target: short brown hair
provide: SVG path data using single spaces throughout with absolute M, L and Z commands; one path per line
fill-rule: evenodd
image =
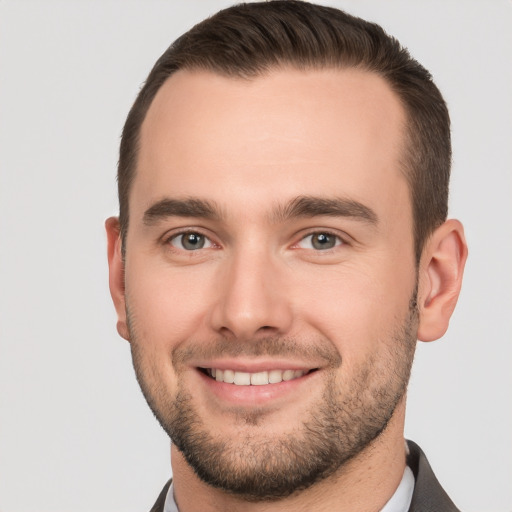
M 406 146 L 403 165 L 409 185 L 413 210 L 415 253 L 418 262 L 425 240 L 447 217 L 448 190 L 451 160 L 450 123 L 447 107 L 429 72 L 415 60 L 397 40 L 389 35 L 378 25 L 350 15 L 340 10 L 294 0 L 275 0 L 268 2 L 241 4 L 225 9 L 198 24 L 175 41 L 163 54 L 155 64 L 132 106 L 123 129 L 118 170 L 121 237 L 125 240 L 129 219 L 128 197 L 136 170 L 141 126 L 152 101 L 163 83 L 175 72 L 180 69 L 211 71 L 225 76 L 251 79 L 279 67 L 291 66 L 298 69 L 347 68 L 353 67 L 375 73 L 384 78 L 403 103 L 407 117 Z

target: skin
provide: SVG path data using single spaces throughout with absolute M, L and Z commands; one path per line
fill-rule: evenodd
M 190 394 L 195 413 L 210 431 L 237 445 L 250 438 L 271 441 L 299 430 L 303 418 L 314 415 L 328 379 L 332 378 L 341 397 L 348 395 L 360 369 L 372 359 L 383 362 L 369 378 L 372 386 L 387 382 L 395 366 L 402 364 L 393 352 L 393 335 L 409 315 L 411 298 L 418 285 L 418 315 L 413 324 L 419 340 L 430 341 L 444 335 L 459 293 L 467 251 L 461 224 L 453 219 L 442 224 L 427 241 L 418 268 L 414 260 L 412 211 L 408 187 L 399 163 L 406 120 L 401 102 L 382 79 L 371 73 L 353 70 L 300 71 L 283 68 L 249 81 L 230 79 L 206 72 L 179 71 L 161 87 L 143 123 L 138 167 L 130 195 L 130 223 L 126 240 L 126 258 L 123 263 L 117 218 L 107 219 L 111 292 L 118 315 L 118 332 L 129 341 L 155 407 L 172 404 L 180 388 Z M 403 431 L 406 397 L 401 398 L 384 432 L 332 475 L 305 490 L 272 503 L 247 501 L 209 486 L 199 479 L 176 446 L 172 444 L 172 464 L 176 500 L 182 512 L 217 510 L 380 510 L 396 489 L 405 468 Z M 215 386 L 197 370 L 197 366 L 232 367 L 253 369 L 273 365 L 318 370 L 278 393 L 253 386 L 236 393 Z M 358 215 L 282 216 L 283 206 L 303 196 L 338 199 L 362 205 L 376 217 L 371 221 Z M 164 215 L 147 216 L 148 209 L 163 199 L 183 200 L 191 197 L 218 204 L 219 216 Z M 270 337 L 296 342 L 298 355 L 257 355 L 254 346 Z M 176 235 L 184 230 L 202 233 L 208 240 L 205 248 L 187 252 Z M 311 244 L 311 232 L 337 236 L 334 248 L 320 251 Z M 317 348 L 336 355 L 342 363 L 331 367 L 313 351 Z M 213 351 L 200 352 L 222 340 L 226 355 Z M 182 363 L 173 362 L 173 355 L 188 353 L 192 355 Z

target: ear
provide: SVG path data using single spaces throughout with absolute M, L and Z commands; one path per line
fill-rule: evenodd
M 447 329 L 458 298 L 461 287 L 464 268 L 468 252 L 462 224 L 456 220 L 452 219 L 447 221 L 434 231 L 424 247 L 420 263 L 420 272 L 418 296 L 419 318 L 418 339 L 422 341 L 433 341 L 443 336 Z
M 117 314 L 118 318 L 117 325 L 117 330 L 120 336 L 129 341 L 129 333 L 127 325 L 125 301 L 124 270 L 124 264 L 122 256 L 122 241 L 120 235 L 120 230 L 119 219 L 116 217 L 111 217 L 106 220 L 105 225 L 107 235 L 108 247 L 109 283 L 110 291 Z

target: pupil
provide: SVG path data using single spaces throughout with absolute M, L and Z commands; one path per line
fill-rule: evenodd
M 319 233 L 321 234 L 314 235 L 312 240 L 313 246 L 317 249 L 323 250 L 328 249 L 334 247 L 334 243 L 335 239 L 329 235 L 324 233 Z
M 204 247 L 204 238 L 202 235 L 195 233 L 190 233 L 183 236 L 183 246 L 187 249 L 195 250 Z

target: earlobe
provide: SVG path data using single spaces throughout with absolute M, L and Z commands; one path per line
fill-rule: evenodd
M 129 341 L 129 332 L 127 326 L 125 299 L 124 272 L 124 264 L 122 256 L 122 241 L 120 235 L 120 229 L 118 217 L 111 217 L 106 220 L 105 225 L 107 235 L 108 249 L 109 281 L 110 292 L 117 314 L 118 319 L 117 324 L 117 330 L 120 336 Z
M 463 273 L 468 251 L 462 224 L 458 220 L 450 219 L 437 228 L 427 242 L 423 252 L 420 264 L 418 299 L 419 316 L 418 339 L 422 341 L 433 341 L 443 336 L 447 329 L 461 289 Z

